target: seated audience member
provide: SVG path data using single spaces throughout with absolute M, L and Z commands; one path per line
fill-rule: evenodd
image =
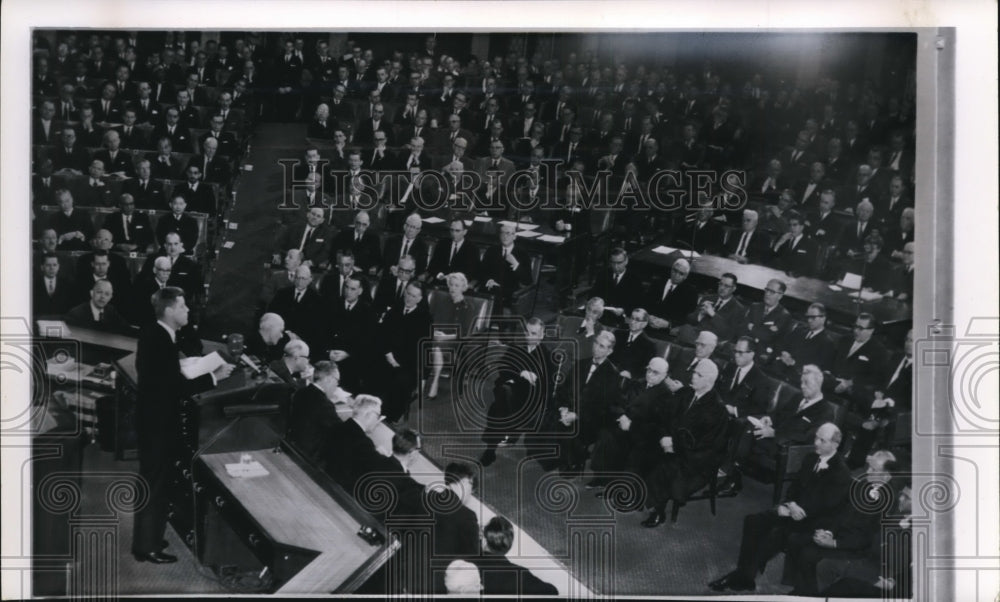
M 766 414 L 773 393 L 762 370 L 755 361 L 756 344 L 749 336 L 740 336 L 733 347 L 733 361 L 722 372 L 716 389 L 730 414 L 735 417 L 743 417 L 749 415 L 757 416 Z
M 212 182 L 224 185 L 229 183 L 232 176 L 230 166 L 227 160 L 219 154 L 219 143 L 217 139 L 213 137 L 208 137 L 202 143 L 202 154 L 193 156 L 189 165 L 199 166 L 204 182 Z
M 358 482 L 359 494 L 356 498 L 361 506 L 383 521 L 389 518 L 401 518 L 421 515 L 425 512 L 422 506 L 424 486 L 413 478 L 410 473 L 412 467 L 419 457 L 421 448 L 420 438 L 413 430 L 403 429 L 393 433 L 390 456 L 378 458 L 371 471 Z M 366 500 L 375 501 L 373 497 L 366 494 L 365 489 L 369 487 L 380 487 L 388 485 L 394 493 L 395 505 L 387 511 L 381 511 L 366 507 Z
M 662 450 L 659 443 L 662 426 L 667 423 L 666 417 L 673 415 L 674 397 L 664 382 L 670 367 L 664 358 L 655 357 L 649 360 L 643 381 L 632 381 L 626 384 L 622 404 L 611 408 L 608 422 L 603 426 L 591 456 L 591 467 L 595 474 L 623 471 L 645 476 L 659 460 Z M 597 476 L 586 484 L 587 489 L 604 488 L 611 479 Z M 598 491 L 598 497 L 603 497 L 603 493 Z
M 672 499 L 675 509 L 684 505 L 690 496 L 716 478 L 718 467 L 722 463 L 726 449 L 727 411 L 714 387 L 718 376 L 718 368 L 712 360 L 704 359 L 699 361 L 691 376 L 691 386 L 678 392 L 672 405 L 673 413 L 669 416 L 662 416 L 660 445 L 662 450 L 652 469 L 645 477 L 650 498 L 647 502 L 654 510 L 641 524 L 649 529 L 665 522 L 666 503 Z
M 448 295 L 449 299 L 438 304 L 432 310 L 431 318 L 433 329 L 432 371 L 431 381 L 428 390 L 427 399 L 437 398 L 439 381 L 443 367 L 443 349 L 456 353 L 460 347 L 455 343 L 469 336 L 474 330 L 477 316 L 472 305 L 465 297 L 465 293 L 468 289 L 468 282 L 464 274 L 456 272 L 447 276 Z M 452 391 L 453 400 L 456 396 L 456 391 Z
M 616 337 L 619 341 L 614 352 L 610 358 L 620 371 L 620 376 L 624 379 L 632 379 L 634 375 L 638 375 L 656 351 L 654 341 L 644 332 L 649 320 L 649 314 L 643 308 L 635 308 L 629 316 L 627 330 L 616 333 Z
M 309 362 L 309 345 L 300 339 L 293 339 L 285 344 L 281 358 L 271 361 L 268 365 L 269 369 L 285 383 L 293 386 L 297 389 L 305 386 L 312 377 L 314 368 Z
M 293 286 L 277 290 L 267 310 L 283 317 L 287 328 L 309 343 L 310 347 L 316 352 L 322 345 L 322 339 L 328 320 L 322 300 L 312 285 L 313 277 L 311 267 L 302 264 L 296 269 Z
M 119 199 L 119 211 L 107 215 L 103 222 L 103 228 L 111 234 L 114 250 L 124 252 L 147 253 L 154 249 L 153 232 L 148 215 L 144 213 L 135 213 L 136 204 L 132 195 L 124 192 Z
M 326 224 L 325 210 L 320 207 L 314 207 L 307 210 L 305 223 L 299 224 L 288 228 L 280 242 L 279 249 L 298 249 L 303 255 L 303 264 L 314 266 L 319 269 L 324 269 L 328 267 L 331 256 L 331 249 L 333 242 L 333 233 L 330 226 Z
M 737 442 L 730 462 L 722 470 L 728 475 L 720 490 L 728 494 L 741 489 L 741 466 L 753 456 L 758 458 L 757 465 L 772 462 L 779 447 L 786 444 L 795 445 L 806 444 L 814 438 L 818 425 L 834 420 L 834 409 L 832 404 L 823 398 L 823 373 L 815 366 L 809 365 L 804 367 L 801 378 L 802 399 L 797 402 L 793 401 L 776 407 L 768 413 L 761 416 L 745 415 L 744 429 Z
M 155 255 L 148 256 L 140 272 L 148 274 L 152 272 L 153 264 L 156 258 L 166 256 L 171 262 L 171 280 L 179 287 L 186 291 L 186 296 L 190 299 L 200 298 L 204 291 L 201 268 L 194 260 L 182 254 L 185 250 L 179 234 L 173 232 L 165 235 L 163 244 L 160 251 Z
M 367 378 L 372 367 L 372 356 L 376 343 L 373 339 L 377 317 L 366 295 L 363 295 L 363 288 L 359 277 L 353 276 L 346 281 L 343 302 L 326 309 L 328 319 L 321 334 L 318 357 L 335 361 L 341 369 L 343 382 L 350 390 L 365 390 L 360 388 L 363 380 Z
M 136 278 L 132 291 L 132 301 L 127 309 L 132 322 L 138 325 L 145 325 L 155 321 L 155 313 L 151 301 L 152 295 L 157 291 L 168 286 L 177 286 L 177 279 L 173 279 L 171 263 L 169 257 L 158 257 L 153 261 L 152 273 L 140 273 Z
M 896 298 L 901 301 L 910 301 L 913 297 L 914 263 L 915 242 L 908 242 L 903 247 L 901 254 L 901 263 L 895 276 L 897 282 L 893 288 Z
M 787 230 L 777 239 L 772 247 L 772 257 L 771 262 L 773 266 L 786 272 L 793 277 L 804 276 L 813 276 L 816 272 L 818 246 L 808 235 L 804 233 L 805 225 L 803 217 L 796 212 L 792 211 L 787 214 Z
M 302 253 L 297 249 L 290 249 L 285 252 L 283 264 L 284 269 L 272 271 L 268 276 L 261 289 L 260 301 L 263 306 L 269 305 L 277 291 L 294 285 L 295 277 L 295 272 L 302 263 Z
M 143 209 L 166 210 L 167 206 L 165 199 L 163 182 L 153 178 L 150 160 L 141 158 L 136 164 L 136 177 L 128 180 L 123 185 L 123 193 L 129 194 L 133 198 L 136 207 Z
M 565 332 L 560 335 L 575 339 L 578 344 L 578 351 L 581 358 L 590 356 L 589 355 L 594 336 L 600 332 L 609 328 L 600 321 L 605 311 L 603 298 L 597 297 L 591 297 L 586 303 L 584 307 L 584 315 L 582 321 L 573 332 Z
M 155 130 L 153 139 L 157 141 L 157 149 L 156 156 L 150 161 L 151 165 L 151 173 L 152 177 L 158 180 L 179 180 L 183 179 L 184 173 L 184 163 L 178 158 L 173 156 L 173 143 L 169 137 L 165 136 L 156 136 Z M 149 208 L 159 209 L 160 207 L 153 206 Z
M 105 175 L 104 165 L 102 161 L 95 159 L 88 165 L 88 178 L 75 188 L 76 200 L 79 205 L 90 207 L 107 207 L 113 204 L 111 189 L 108 183 L 108 179 Z
M 758 228 L 758 215 L 756 211 L 746 208 L 743 212 L 741 231 L 732 233 L 724 249 L 724 255 L 740 263 L 761 263 L 767 254 L 768 246 L 768 235 Z
M 701 299 L 697 309 L 687 316 L 687 326 L 682 326 L 677 338 L 682 342 L 693 341 L 699 331 L 707 330 L 715 334 L 719 340 L 726 341 L 732 340 L 736 335 L 746 313 L 746 308 L 734 295 L 737 288 L 737 276 L 731 273 L 725 273 L 720 277 L 717 287 L 717 294 L 706 296 Z
M 210 138 L 215 140 L 217 144 L 217 153 L 220 158 L 235 158 L 239 153 L 237 140 L 235 134 L 224 130 L 226 118 L 221 113 L 210 117 L 209 131 L 202 135 L 198 140 L 198 144 L 204 147 L 204 142 Z M 222 183 L 226 180 L 220 180 Z M 224 92 L 224 96 L 228 94 Z
M 101 161 L 104 167 L 104 172 L 111 176 L 122 178 L 134 176 L 133 156 L 121 150 L 121 139 L 119 133 L 114 129 L 105 131 L 102 138 L 103 142 L 103 149 L 96 152 L 92 158 Z
M 683 350 L 675 362 L 666 381 L 667 386 L 673 394 L 686 385 L 690 385 L 690 377 L 701 359 L 710 359 L 718 344 L 718 338 L 712 331 L 701 331 L 695 339 L 693 350 Z
M 339 386 L 339 371 L 335 363 L 328 361 L 320 361 L 315 365 L 311 383 L 296 391 L 292 396 L 288 430 L 289 439 L 307 459 L 317 463 L 321 461 L 324 447 L 331 437 L 335 429 L 353 414 L 352 404 L 353 400 Z
M 351 495 L 357 497 L 357 485 L 362 478 L 380 465 L 384 457 L 376 448 L 370 435 L 382 420 L 380 399 L 372 395 L 362 394 L 355 397 L 351 416 L 335 427 L 326 439 L 326 444 L 320 451 L 327 473 Z
M 688 315 L 696 308 L 698 295 L 696 290 L 687 280 L 690 270 L 690 264 L 685 258 L 679 258 L 674 261 L 668 278 L 654 281 L 651 285 L 645 306 L 650 314 L 650 326 L 655 329 L 662 330 L 680 326 L 685 322 Z
M 560 452 L 559 467 L 561 471 L 570 473 L 582 471 L 587 455 L 587 448 L 596 441 L 601 428 L 606 424 L 611 408 L 620 405 L 620 372 L 609 359 L 616 343 L 616 337 L 607 329 L 594 337 L 591 358 L 577 360 L 566 377 L 558 386 L 549 421 L 552 430 L 565 432 L 567 436 L 559 439 Z
M 886 256 L 897 260 L 901 260 L 904 246 L 914 241 L 915 211 L 912 207 L 906 207 L 900 214 L 897 225 L 887 225 L 883 231 L 884 245 L 883 252 Z
M 826 329 L 827 311 L 822 303 L 813 303 L 805 311 L 806 327 L 797 329 L 783 338 L 777 346 L 772 369 L 786 381 L 797 382 L 803 366 L 811 364 L 818 366 L 824 373 L 832 369 L 835 352 L 834 343 Z
M 686 219 L 684 224 L 679 228 L 675 240 L 679 247 L 693 249 L 696 253 L 709 254 L 716 254 L 723 250 L 724 230 L 722 226 L 714 217 L 714 207 L 700 207 L 693 215 Z
M 877 229 L 877 224 L 872 218 L 874 210 L 873 206 L 868 200 L 859 202 L 854 211 L 855 219 L 844 226 L 836 243 L 841 256 L 850 259 L 863 255 L 863 248 L 866 238 Z
M 61 142 L 56 146 L 52 157 L 54 170 L 57 174 L 61 173 L 82 175 L 90 163 L 90 156 L 85 148 L 85 144 L 78 142 L 75 130 L 71 127 L 65 127 L 61 133 Z
M 627 321 L 627 317 L 636 306 L 641 303 L 642 293 L 642 282 L 637 272 L 628 270 L 628 255 L 624 249 L 617 247 L 611 250 L 609 261 L 609 269 L 601 273 L 597 278 L 593 288 L 587 293 L 589 297 L 599 297 L 603 299 L 605 304 L 605 314 L 608 318 L 617 317 L 618 319 L 608 325 L 616 326 Z
M 793 193 L 790 189 L 784 189 L 777 198 L 777 204 L 766 206 L 760 219 L 759 229 L 764 232 L 768 232 L 776 235 L 780 235 L 788 230 L 788 218 L 795 205 Z
M 451 219 L 449 227 L 450 238 L 446 240 L 442 238 L 436 244 L 427 270 L 430 278 L 439 283 L 444 281 L 448 275 L 457 272 L 464 274 L 470 281 L 470 287 L 475 287 L 475 278 L 479 271 L 479 251 L 475 244 L 466 240 L 468 229 L 463 219 Z
M 478 461 L 486 468 L 496 460 L 496 448 L 506 447 L 516 442 L 522 433 L 537 431 L 545 412 L 549 406 L 549 398 L 556 375 L 549 353 L 543 346 L 545 331 L 544 323 L 536 316 L 526 322 L 522 338 L 510 344 L 498 365 L 497 376 L 493 384 L 493 402 L 487 410 L 487 422 L 481 438 L 487 447 Z
M 542 595 L 555 596 L 558 592 L 555 586 L 538 578 L 527 569 L 510 561 L 506 556 L 513 546 L 514 530 L 512 523 L 504 517 L 494 516 L 483 528 L 483 555 L 474 561 L 482 576 L 482 593 L 486 595 L 530 596 Z M 450 593 L 452 588 L 448 587 Z
M 836 394 L 856 399 L 858 395 L 863 395 L 866 388 L 876 386 L 885 368 L 887 353 L 882 344 L 873 336 L 877 327 L 877 323 L 873 315 L 863 311 L 856 317 L 853 331 L 854 337 L 843 337 L 837 348 L 830 373 L 831 379 L 828 385 Z
M 889 451 L 879 450 L 866 457 L 866 471 L 854 479 L 850 486 L 852 499 L 864 500 L 863 504 L 848 503 L 836 513 L 815 521 L 813 531 L 796 531 L 788 537 L 785 554 L 784 582 L 791 582 L 794 587 L 790 595 L 818 596 L 817 565 L 825 559 L 848 560 L 868 557 L 873 547 L 877 547 L 883 535 L 882 527 L 892 513 L 894 504 L 893 472 L 896 462 L 895 456 Z
M 331 252 L 335 254 L 345 250 L 350 250 L 354 257 L 355 264 L 358 269 L 369 275 L 374 275 L 377 271 L 382 262 L 382 255 L 378 235 L 370 231 L 371 219 L 367 211 L 358 211 L 354 218 L 353 226 L 341 230 L 334 239 Z
M 299 338 L 295 333 L 285 330 L 285 323 L 283 318 L 275 313 L 266 313 L 261 316 L 257 329 L 246 338 L 246 353 L 260 360 L 261 364 L 267 365 L 274 361 L 281 359 L 284 353 L 285 345 L 292 340 Z
M 451 561 L 444 572 L 442 593 L 452 595 L 467 594 L 479 597 L 484 589 L 479 571 L 476 565 L 466 560 L 457 559 Z
M 894 267 L 882 253 L 883 239 L 877 232 L 867 236 L 863 244 L 863 254 L 853 259 L 842 261 L 840 281 L 849 273 L 861 277 L 862 290 L 884 294 L 893 293 L 892 288 L 896 282 L 894 275 Z
M 793 324 L 789 312 L 779 304 L 786 290 L 786 284 L 779 280 L 773 279 L 768 281 L 764 290 L 763 301 L 751 304 L 748 310 L 738 334 L 751 337 L 757 345 L 760 355 L 770 357 L 775 346 L 782 340 Z
M 492 246 L 486 249 L 481 264 L 480 285 L 484 291 L 493 297 L 493 316 L 502 315 L 504 307 L 509 307 L 513 302 L 513 295 L 520 286 L 526 286 L 532 284 L 531 259 L 524 251 L 515 245 L 515 227 L 511 224 L 502 224 L 499 229 L 499 246 Z
M 333 130 L 334 124 L 330 119 L 330 109 L 327 104 L 322 103 L 317 106 L 312 120 L 309 124 L 306 135 L 310 138 L 327 139 L 333 139 Z
M 909 330 L 903 343 L 903 352 L 885 364 L 885 371 L 876 383 L 855 394 L 854 413 L 863 417 L 850 455 L 847 460 L 850 466 L 857 467 L 861 465 L 866 454 L 876 445 L 889 446 L 893 443 L 892 438 L 898 428 L 905 428 L 904 424 L 897 426 L 896 419 L 899 412 L 911 411 L 912 405 L 913 365 L 913 331 Z
M 837 217 L 833 212 L 836 202 L 836 193 L 830 189 L 826 189 L 820 195 L 817 209 L 810 214 L 807 220 L 809 234 L 820 244 L 836 244 L 840 238 L 841 228 Z
M 131 325 L 124 319 L 110 302 L 113 297 L 113 286 L 109 280 L 97 280 L 91 287 L 89 300 L 70 309 L 65 315 L 65 322 L 71 326 L 79 326 L 107 332 L 123 333 L 132 330 Z
M 138 121 L 138 114 L 135 108 L 128 107 L 123 113 L 123 124 L 112 129 L 119 135 L 121 148 L 133 151 L 143 151 L 151 148 L 146 137 L 146 132 L 135 126 Z M 134 175 L 134 166 L 131 162 L 132 158 L 130 155 L 130 161 L 129 166 L 133 171 L 128 175 Z
M 177 233 L 180 237 L 184 248 L 190 253 L 194 253 L 198 243 L 199 235 L 199 229 L 198 224 L 194 217 L 185 212 L 187 205 L 185 198 L 179 194 L 175 194 L 169 202 L 170 214 L 162 216 L 158 219 L 156 227 L 156 241 L 162 245 L 168 233 Z
M 476 513 L 465 505 L 474 494 L 476 481 L 473 467 L 465 463 L 451 462 L 445 467 L 443 487 L 439 482 L 427 488 L 424 493 L 424 507 L 430 509 L 432 522 L 432 548 L 430 558 L 432 570 L 456 558 L 472 558 L 480 556 L 480 532 Z M 441 587 L 438 579 L 439 571 L 434 571 L 436 586 Z
M 890 598 L 907 599 L 912 597 L 913 566 L 912 559 L 912 488 L 908 479 L 902 479 L 902 483 L 896 485 L 898 492 L 894 518 L 879 530 L 880 538 L 870 549 L 870 554 L 864 559 L 853 559 L 846 562 L 821 559 L 816 570 L 826 579 L 817 579 L 821 595 L 835 597 Z M 831 583 L 826 588 L 822 583 Z
M 414 259 L 408 255 L 399 259 L 397 265 L 391 266 L 383 275 L 374 291 L 372 302 L 372 307 L 376 317 L 381 317 L 389 308 L 402 305 L 406 284 L 412 280 L 416 280 L 415 275 L 416 270 Z
M 35 317 L 63 315 L 72 307 L 74 299 L 71 281 L 67 278 L 59 276 L 61 266 L 58 256 L 48 251 L 41 256 L 40 274 L 34 274 L 32 296 L 32 307 Z
M 216 198 L 212 186 L 208 183 L 202 181 L 202 173 L 200 165 L 191 163 L 185 170 L 185 181 L 181 184 L 174 187 L 172 194 L 183 196 L 187 203 L 188 209 L 193 212 L 205 213 L 211 216 L 217 215 Z
M 375 377 L 382 386 L 385 414 L 389 423 L 394 423 L 407 416 L 414 392 L 420 381 L 420 341 L 428 336 L 431 326 L 431 319 L 424 298 L 424 290 L 422 284 L 412 280 L 407 283 L 402 304 L 398 304 L 387 311 L 378 326 L 379 357 L 374 360 L 383 370 L 374 370 Z
M 815 451 L 805 458 L 782 503 L 776 507 L 760 513 L 747 515 L 744 520 L 742 537 L 736 569 L 708 584 L 713 591 L 754 591 L 756 587 L 755 578 L 764 568 L 769 560 L 786 548 L 787 543 L 792 535 L 812 533 L 826 519 L 835 515 L 842 510 L 848 498 L 850 487 L 850 476 L 846 466 L 837 452 L 842 438 L 841 432 L 834 424 L 827 422 L 818 426 L 814 443 Z
M 124 263 L 120 257 L 109 254 L 106 249 L 98 249 L 93 252 L 83 256 L 78 264 L 78 274 L 75 280 L 77 289 L 75 301 L 87 300 L 91 295 L 92 284 L 100 280 L 107 280 L 113 284 L 116 293 L 122 304 L 127 304 L 131 290 L 131 284 L 130 275 L 127 266 L 118 266 L 118 270 L 113 270 L 114 263 L 111 261 L 113 257 Z
M 73 197 L 69 190 L 64 188 L 55 191 L 55 197 L 60 210 L 56 213 L 51 214 L 48 221 L 48 227 L 56 231 L 59 250 L 87 250 L 87 241 L 91 239 L 93 231 L 91 219 L 85 211 L 74 208 L 74 202 Z
M 52 159 L 45 157 L 35 162 L 35 172 L 32 176 L 31 187 L 31 192 L 33 199 L 33 205 L 38 206 L 51 205 L 55 203 L 55 182 L 53 178 L 53 173 L 54 169 Z
M 407 255 L 411 256 L 415 264 L 414 277 L 420 278 L 426 270 L 428 253 L 426 245 L 418 236 L 423 223 L 419 214 L 411 213 L 404 222 L 402 235 L 388 239 L 385 244 L 382 267 L 386 270 L 391 266 L 396 264 L 402 257 Z
M 102 228 L 96 231 L 90 242 L 91 251 L 82 255 L 77 259 L 76 268 L 76 281 L 86 280 L 88 275 L 92 272 L 92 263 L 96 253 L 104 251 L 110 264 L 108 268 L 100 273 L 100 277 L 110 279 L 116 287 L 116 294 L 123 298 L 131 281 L 131 274 L 127 263 L 123 257 L 117 254 L 111 253 L 113 246 L 113 237 L 110 231 Z M 89 281 L 87 287 L 89 292 Z

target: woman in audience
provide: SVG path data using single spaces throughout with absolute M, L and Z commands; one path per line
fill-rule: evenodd
M 460 272 L 453 272 L 446 277 L 449 299 L 431 306 L 434 346 L 432 353 L 432 376 L 427 395 L 428 399 L 436 398 L 443 366 L 443 348 L 457 349 L 456 342 L 469 334 L 472 330 L 476 316 L 471 304 L 464 296 L 469 286 L 466 276 Z

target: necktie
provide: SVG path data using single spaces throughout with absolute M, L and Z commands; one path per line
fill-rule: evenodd
M 302 252 L 306 243 L 309 239 L 311 235 L 313 229 L 311 226 L 307 226 L 304 231 L 304 233 L 299 245 L 298 248 Z
M 717 311 L 720 309 L 723 304 L 723 299 L 719 299 L 718 298 L 714 305 L 714 309 Z
M 453 261 L 455 256 L 459 248 L 458 242 L 454 242 L 452 246 L 452 247 L 449 259 L 449 266 Z
M 744 232 L 741 237 L 741 239 L 736 251 L 736 255 L 741 256 L 745 256 L 749 238 L 750 234 L 748 232 Z
M 809 401 L 804 398 L 803 398 L 797 408 L 796 413 L 800 412 L 807 406 L 808 402 Z
M 732 390 L 736 388 L 740 381 L 740 377 L 742 368 L 737 368 L 734 375 L 731 385 L 730 389 Z
M 129 231 L 130 227 L 130 216 L 124 216 L 124 225 L 123 232 L 126 243 L 130 241 L 130 235 Z
M 109 111 L 109 101 L 105 100 L 104 102 L 103 100 L 103 110 L 106 117 Z
M 664 289 L 664 292 L 661 301 L 666 299 L 666 298 L 674 288 L 674 285 L 672 281 L 668 281 Z
M 101 322 L 103 320 L 104 310 L 102 309 L 98 311 L 97 320 L 97 322 Z
M 592 376 L 596 370 L 599 364 L 595 362 L 592 362 L 590 369 L 587 376 L 585 380 L 585 384 L 589 382 Z
M 304 293 L 304 291 L 296 291 L 295 295 L 295 299 L 296 303 L 300 302 Z
M 458 132 L 456 131 L 454 132 L 452 132 L 450 138 L 453 143 L 454 141 L 457 136 Z
M 401 249 L 400 258 L 408 254 L 409 246 L 410 248 L 410 242 L 412 242 L 408 239 L 404 238 L 403 243 Z
M 499 167 L 499 160 L 493 160 L 492 165 L 493 169 L 498 169 Z
M 620 283 L 622 276 L 621 274 L 616 274 L 614 277 L 614 281 L 616 286 Z
M 862 237 L 864 228 L 864 224 L 861 222 L 859 222 L 858 225 L 857 233 L 857 237 L 860 239 Z
M 902 361 L 901 361 L 889 382 L 890 387 L 899 377 L 902 371 L 908 366 L 910 361 L 909 358 L 904 357 Z
M 50 296 L 54 294 L 55 286 L 55 280 L 53 277 L 52 279 L 46 278 L 46 284 L 47 292 Z
M 809 340 L 815 336 L 815 331 L 810 330 L 807 334 L 805 338 L 807 339 L 805 340 Z
M 397 279 L 397 283 L 396 292 L 395 294 L 396 298 L 400 298 L 402 295 L 403 287 L 403 283 L 402 281 Z

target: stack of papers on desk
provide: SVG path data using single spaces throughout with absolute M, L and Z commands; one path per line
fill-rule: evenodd
M 211 354 L 200 357 L 185 358 L 180 361 L 181 371 L 185 378 L 192 380 L 204 375 L 211 373 L 226 363 L 224 359 L 220 356 L 218 352 L 213 351 Z
M 545 242 L 556 243 L 561 243 L 565 242 L 566 238 L 565 236 L 561 236 L 545 234 L 540 236 L 538 240 Z
M 528 230 L 520 230 L 516 232 L 516 236 L 527 238 L 531 238 L 543 236 L 540 233 Z
M 692 251 L 679 249 L 663 245 L 659 245 L 651 250 L 655 253 L 664 255 L 668 255 L 679 252 L 685 257 L 696 258 L 700 257 L 699 253 Z
M 229 476 L 236 478 L 249 478 L 266 476 L 270 473 L 257 461 L 252 461 L 248 463 L 239 462 L 224 465 Z

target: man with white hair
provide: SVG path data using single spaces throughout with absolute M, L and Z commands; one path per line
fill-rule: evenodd
M 300 339 L 294 339 L 286 343 L 282 351 L 282 356 L 271 362 L 267 367 L 286 383 L 293 386 L 297 389 L 306 385 L 313 376 L 313 368 L 309 361 L 310 348 L 308 344 Z
M 229 164 L 225 159 L 218 155 L 219 144 L 219 140 L 213 137 L 206 137 L 202 144 L 202 154 L 193 156 L 190 161 L 190 165 L 197 165 L 200 169 L 203 176 L 202 178 L 204 182 L 212 182 L 224 185 L 228 184 L 232 176 Z
M 782 503 L 770 510 L 745 516 L 739 555 L 736 569 L 708 584 L 713 591 L 755 591 L 755 576 L 765 568 L 768 561 L 785 548 L 791 536 L 797 534 L 814 533 L 819 525 L 842 510 L 850 493 L 850 475 L 838 451 L 842 436 L 840 429 L 831 422 L 824 422 L 817 428 L 813 442 L 814 451 L 806 456 Z
M 413 258 L 415 265 L 414 277 L 420 278 L 426 270 L 428 255 L 426 243 L 418 236 L 423 224 L 421 216 L 415 212 L 407 216 L 403 225 L 403 234 L 395 236 L 386 241 L 383 257 L 383 268 L 387 270 L 392 266 L 397 264 L 402 257 L 408 255 Z
M 645 306 L 650 315 L 649 323 L 651 328 L 661 331 L 667 329 L 676 327 L 684 323 L 687 317 L 696 307 L 698 294 L 694 287 L 687 281 L 691 269 L 689 261 L 683 258 L 677 258 L 672 265 L 669 277 L 663 279 L 655 280 L 650 286 L 648 297 Z
M 266 306 L 272 301 L 275 294 L 278 290 L 294 285 L 294 280 L 295 272 L 302 263 L 302 252 L 298 249 L 293 248 L 286 251 L 283 262 L 284 269 L 272 271 L 267 280 L 262 287 L 260 298 L 262 305 Z
M 327 313 L 319 293 L 311 286 L 313 279 L 311 267 L 305 265 L 301 265 L 295 270 L 294 285 L 279 290 L 275 293 L 274 298 L 268 308 L 268 312 L 280 314 L 285 321 L 286 327 L 310 343 L 314 349 L 318 349 L 324 333 L 324 327 L 327 323 Z
M 851 258 L 862 254 L 865 239 L 878 227 L 873 219 L 874 205 L 866 199 L 857 204 L 855 211 L 856 220 L 848 223 L 842 228 L 840 236 L 837 242 L 837 246 L 842 255 Z
M 447 594 L 471 594 L 478 597 L 482 592 L 483 587 L 478 567 L 467 560 L 456 559 L 449 564 L 446 570 L 444 578 L 445 589 Z
M 669 414 L 672 410 L 672 394 L 664 383 L 670 366 L 664 358 L 654 357 L 647 362 L 644 379 L 627 382 L 621 405 L 611 406 L 609 414 L 610 420 L 603 427 L 591 455 L 591 469 L 596 473 L 624 470 L 639 475 L 647 474 L 659 457 L 658 417 L 662 414 Z M 585 484 L 588 489 L 603 488 L 610 479 L 597 477 Z M 602 493 L 598 491 L 598 497 L 602 497 Z
M 742 264 L 749 263 L 761 263 L 769 249 L 767 235 L 757 229 L 759 218 L 758 213 L 751 209 L 744 209 L 743 214 L 740 233 L 732 232 L 723 253 L 730 258 Z
M 700 331 L 695 339 L 693 351 L 683 351 L 672 368 L 670 376 L 666 380 L 667 387 L 674 393 L 690 383 L 691 376 L 701 359 L 710 359 L 718 344 L 718 337 L 712 331 Z
M 315 462 L 322 461 L 322 452 L 333 431 L 353 414 L 352 399 L 339 385 L 340 374 L 336 364 L 330 361 L 320 361 L 314 366 L 312 382 L 295 392 L 291 400 L 291 411 L 289 419 L 288 434 L 289 439 L 303 454 L 307 458 Z
M 332 129 L 334 125 L 330 118 L 330 107 L 325 103 L 320 103 L 316 109 L 312 120 L 307 129 L 307 137 L 312 138 L 325 139 L 332 139 L 333 133 Z
M 662 452 L 657 459 L 656 466 L 644 477 L 651 497 L 646 501 L 654 510 L 641 524 L 652 529 L 666 521 L 665 510 L 668 501 L 673 500 L 672 519 L 676 520 L 679 507 L 685 504 L 689 496 L 707 485 L 710 480 L 716 478 L 716 469 L 726 453 L 728 415 L 720 397 L 714 388 L 719 372 L 715 363 L 708 359 L 701 359 L 692 373 L 690 386 L 677 393 L 672 404 L 672 413 L 660 416 L 659 425 L 663 434 L 659 441 Z
M 132 156 L 120 150 L 121 138 L 117 131 L 110 129 L 105 132 L 102 139 L 104 148 L 98 151 L 94 155 L 94 159 L 102 162 L 106 173 L 121 178 L 134 176 L 134 172 Z
M 284 319 L 276 313 L 264 313 L 260 318 L 258 328 L 246 338 L 246 352 L 262 361 L 266 365 L 283 357 L 285 345 L 292 340 L 299 338 L 293 333 L 286 331 Z

